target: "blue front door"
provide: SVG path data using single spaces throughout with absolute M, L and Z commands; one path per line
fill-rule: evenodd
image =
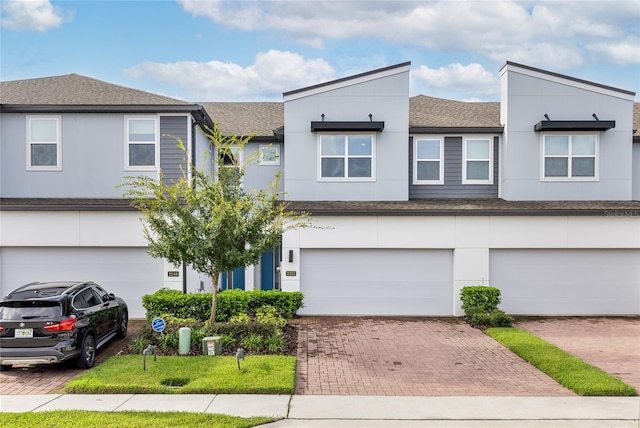
M 241 267 L 234 270 L 230 276 L 228 272 L 223 272 L 221 276 L 221 290 L 238 289 L 245 289 L 245 267 Z
M 274 290 L 274 273 L 275 275 L 274 251 L 270 250 L 263 253 L 261 257 L 260 268 L 261 266 L 261 290 Z
M 266 251 L 262 254 L 260 262 L 260 271 L 261 279 L 260 290 L 279 290 L 280 286 L 279 269 L 281 257 L 281 245 L 271 250 Z

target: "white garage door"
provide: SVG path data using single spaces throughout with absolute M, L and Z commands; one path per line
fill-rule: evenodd
M 452 315 L 452 251 L 440 250 L 334 249 L 302 249 L 301 254 L 300 278 L 305 307 L 301 310 L 301 314 L 314 315 L 396 315 L 419 316 Z
M 163 261 L 149 256 L 144 248 L 68 248 L 64 247 L 46 248 L 0 248 L 0 290 L 3 296 L 14 288 L 33 281 L 90 280 L 102 285 L 106 289 L 125 299 L 130 309 L 130 318 L 144 318 L 145 313 L 141 303 L 141 295 L 153 293 L 163 286 Z
M 547 315 L 619 315 L 640 314 L 640 250 L 490 250 L 490 271 L 491 285 L 500 289 L 502 296 L 501 309 L 512 314 Z

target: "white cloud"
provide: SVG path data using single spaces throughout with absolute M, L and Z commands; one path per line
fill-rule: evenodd
M 474 52 L 498 62 L 527 59 L 526 63 L 541 66 L 551 66 L 555 69 L 566 69 L 580 65 L 590 58 L 589 45 L 599 51 L 599 46 L 606 46 L 615 52 L 629 50 L 628 35 L 639 37 L 640 8 L 635 1 L 513 1 L 507 0 L 485 1 L 344 1 L 221 1 L 178 0 L 185 10 L 196 16 L 201 16 L 227 27 L 244 31 L 282 31 L 292 40 L 320 48 L 329 40 L 370 40 L 402 45 L 410 45 L 444 52 L 449 51 Z
M 50 29 L 60 27 L 65 19 L 61 9 L 52 5 L 49 0 L 2 0 L 1 6 L 2 16 L 0 23 L 2 27 L 10 30 L 23 31 L 33 31 L 44 32 Z
M 284 51 L 271 50 L 257 54 L 253 65 L 246 67 L 236 64 L 216 61 L 202 62 L 186 61 L 171 63 L 146 62 L 125 70 L 126 76 L 140 78 L 151 78 L 166 83 L 178 85 L 187 95 L 187 99 L 199 101 L 224 101 L 254 99 L 266 99 L 281 100 L 283 92 L 333 79 L 335 75 L 333 68 L 323 59 L 314 59 L 308 60 L 298 54 Z
M 588 50 L 594 53 L 598 57 L 622 66 L 634 64 L 640 64 L 640 38 L 630 39 L 616 43 L 595 43 L 586 46 Z
M 458 63 L 435 69 L 422 65 L 412 71 L 412 77 L 419 86 L 426 88 L 431 92 L 437 93 L 441 90 L 445 90 L 448 92 L 455 92 L 462 95 L 464 99 L 476 99 L 499 94 L 499 82 L 497 77 L 488 71 L 481 64 L 473 63 L 466 66 Z

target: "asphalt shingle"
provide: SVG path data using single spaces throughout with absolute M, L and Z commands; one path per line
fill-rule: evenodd
M 49 105 L 68 106 L 139 105 L 177 105 L 184 106 L 193 105 L 193 103 L 113 84 L 76 74 L 68 74 L 59 76 L 0 82 L 0 103 L 11 105 Z

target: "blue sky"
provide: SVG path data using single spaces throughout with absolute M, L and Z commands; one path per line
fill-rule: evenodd
M 283 92 L 405 61 L 412 62 L 411 95 L 421 94 L 457 100 L 499 101 L 499 68 L 508 60 L 640 93 L 640 2 L 635 0 L 609 1 L 456 1 L 319 1 L 115 0 L 108 1 L 0 0 L 0 80 L 6 81 L 76 73 L 113 83 L 190 101 L 281 101 Z

